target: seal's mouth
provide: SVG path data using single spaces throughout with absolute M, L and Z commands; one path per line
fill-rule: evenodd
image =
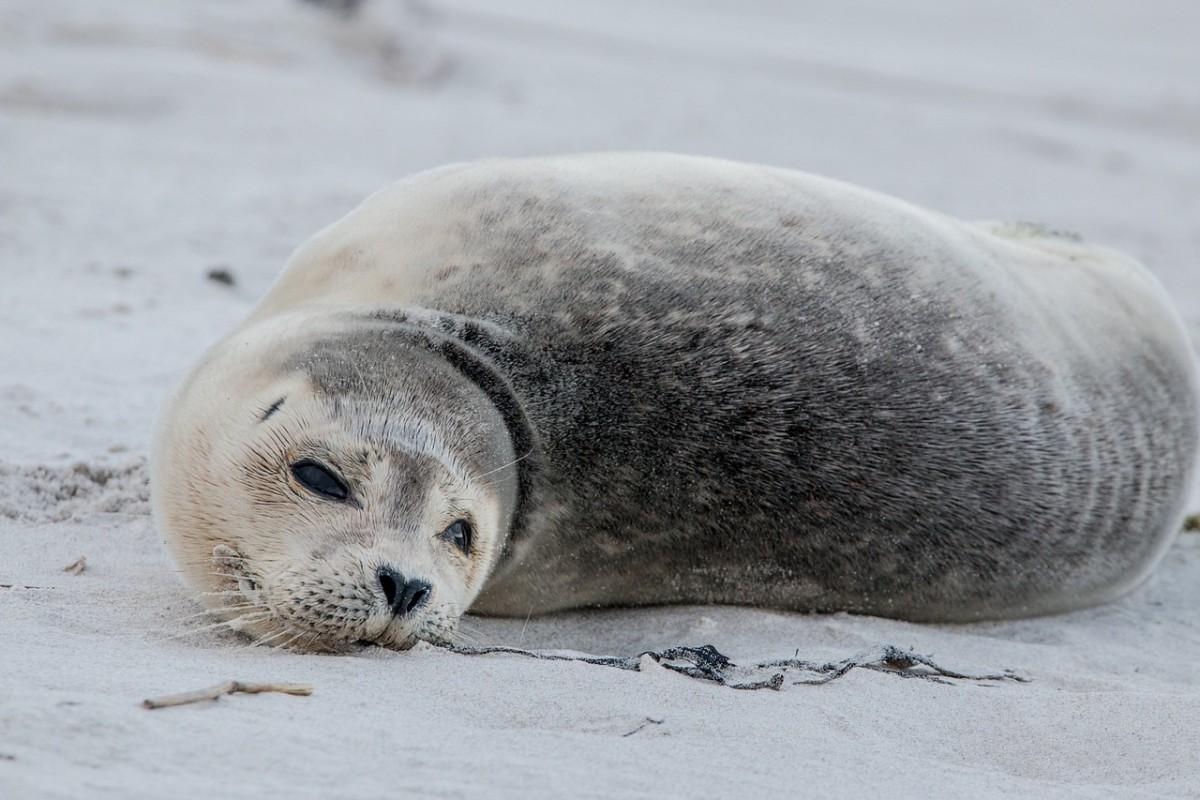
M 212 610 L 223 618 L 227 628 L 253 639 L 252 646 L 274 646 L 286 649 L 325 651 L 329 649 L 327 643 L 319 642 L 310 632 L 289 624 L 268 601 L 264 580 L 253 569 L 249 560 L 235 549 L 225 544 L 217 544 L 212 551 L 213 576 L 219 579 L 217 590 L 204 594 L 217 600 Z
M 408 651 L 419 641 L 441 644 L 450 643 L 457 620 L 446 605 L 429 610 L 415 626 L 403 624 L 375 604 L 368 596 L 355 597 L 352 592 L 353 584 L 331 585 L 327 582 L 310 583 L 293 592 L 280 591 L 254 569 L 253 562 L 229 545 L 219 543 L 212 551 L 213 575 L 219 579 L 217 590 L 204 593 L 213 607 L 212 612 L 223 618 L 225 627 L 253 639 L 252 646 L 268 646 L 304 652 L 341 653 L 357 651 L 369 646 Z M 284 595 L 282 603 L 276 595 Z

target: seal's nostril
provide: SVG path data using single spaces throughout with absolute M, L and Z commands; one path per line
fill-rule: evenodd
M 427 582 L 417 579 L 407 580 L 400 572 L 385 566 L 378 569 L 378 579 L 388 606 L 394 615 L 403 616 L 411 613 L 426 603 L 431 593 L 431 587 Z
M 410 613 L 425 604 L 430 594 L 430 588 L 428 584 L 422 581 L 411 581 L 406 586 L 405 598 L 403 605 L 405 614 Z
M 383 567 L 378 570 L 378 579 L 384 594 L 387 603 L 390 608 L 395 608 L 395 602 L 399 587 L 403 585 L 403 577 L 389 568 Z

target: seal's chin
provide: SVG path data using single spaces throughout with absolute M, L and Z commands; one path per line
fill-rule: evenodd
M 356 638 L 352 628 L 344 632 L 308 632 L 293 630 L 298 635 L 294 642 L 276 645 L 285 649 L 307 652 L 336 653 L 352 652 L 369 647 L 380 647 L 393 650 L 404 651 L 412 649 L 419 641 L 441 646 L 452 644 L 453 628 L 422 624 L 414 631 L 406 630 L 406 626 L 392 625 L 377 636 Z M 279 627 L 274 627 L 276 634 L 281 632 Z M 272 628 L 269 621 L 264 627 Z
M 331 587 L 325 582 L 286 589 L 280 586 L 269 586 L 252 561 L 228 545 L 218 544 L 212 552 L 213 575 L 220 583 L 207 595 L 215 600 L 212 612 L 224 617 L 226 627 L 253 638 L 252 644 L 306 652 L 340 653 L 356 651 L 367 645 L 407 651 L 421 640 L 440 645 L 451 643 L 458 619 L 451 604 L 438 605 L 403 619 L 395 616 L 369 593 L 355 594 L 353 582 Z

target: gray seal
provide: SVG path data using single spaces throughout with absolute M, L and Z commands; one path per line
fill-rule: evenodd
M 186 576 L 227 619 L 273 643 L 317 648 L 364 640 L 403 648 L 418 639 L 447 640 L 463 612 L 521 616 L 581 607 L 716 602 L 802 611 L 846 611 L 922 621 L 962 621 L 1053 613 L 1113 599 L 1147 576 L 1180 525 L 1200 443 L 1194 358 L 1181 322 L 1150 272 L 1127 256 L 1036 226 L 961 221 L 843 183 L 787 170 L 666 154 L 623 154 L 477 162 L 422 173 L 382 191 L 301 247 L 249 319 L 208 353 L 169 401 L 157 431 L 152 482 L 158 524 Z

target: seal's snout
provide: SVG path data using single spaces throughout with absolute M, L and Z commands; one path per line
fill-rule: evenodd
M 398 571 L 386 565 L 379 568 L 377 575 L 386 601 L 394 616 L 401 617 L 408 615 L 422 606 L 428 601 L 431 591 L 429 583 L 419 579 L 407 579 Z

